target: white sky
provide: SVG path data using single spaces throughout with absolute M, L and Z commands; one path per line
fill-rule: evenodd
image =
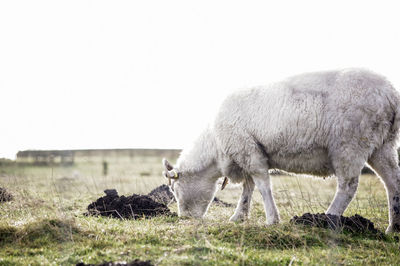
M 283 1 L 187 1 L 54 1 L 12 1 L 0 1 L 0 157 L 13 158 L 18 150 L 33 149 L 128 148 L 180 148 L 196 136 L 207 123 L 223 96 L 234 89 L 263 84 L 306 71 L 352 67 L 366 67 L 385 75 L 400 89 L 400 5 L 393 1 Z

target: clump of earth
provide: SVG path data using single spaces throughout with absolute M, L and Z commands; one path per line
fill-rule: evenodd
M 13 195 L 8 192 L 5 188 L 0 187 L 0 202 L 4 202 L 13 200 Z
M 152 266 L 151 262 L 149 261 L 142 261 L 138 259 L 133 260 L 135 261 L 127 262 L 107 262 L 99 264 L 86 264 L 81 262 L 81 263 L 76 264 L 76 266 Z
M 223 201 L 216 197 L 215 197 L 213 201 L 213 204 L 215 204 L 219 206 L 226 207 L 235 207 L 235 204 L 228 203 Z
M 164 184 L 152 190 L 148 195 L 151 198 L 155 201 L 167 205 L 176 200 L 173 194 L 167 185 Z
M 148 195 L 150 197 L 155 201 L 162 203 L 166 205 L 167 205 L 175 201 L 175 198 L 173 194 L 167 185 L 164 184 L 152 190 Z M 230 203 L 225 202 L 216 197 L 215 197 L 213 201 L 213 204 L 224 207 L 235 207 L 235 205 Z
M 359 233 L 384 234 L 378 230 L 374 227 L 374 223 L 367 219 L 357 214 L 351 217 L 339 216 L 328 214 L 319 213 L 317 214 L 306 213 L 300 216 L 295 216 L 289 221 L 293 223 L 329 229 L 342 231 L 346 231 L 354 233 Z
M 101 197 L 87 207 L 88 211 L 85 215 L 91 215 L 98 216 L 96 215 L 107 216 L 117 218 L 135 219 L 138 218 L 148 218 L 160 215 L 167 215 L 174 216 L 177 214 L 171 212 L 167 206 L 169 204 L 175 201 L 174 195 L 170 190 L 168 186 L 164 184 L 154 189 L 147 195 L 140 195 L 134 194 L 130 196 L 119 196 L 116 189 L 108 189 L 104 191 L 106 196 Z M 234 205 L 223 201 L 215 197 L 213 201 L 214 204 L 225 207 L 234 207 Z
M 134 194 L 128 197 L 124 196 L 119 196 L 117 191 L 114 189 L 108 189 L 104 191 L 106 196 L 101 197 L 87 207 L 88 211 L 85 215 L 96 215 L 107 216 L 117 218 L 135 219 L 145 217 L 143 218 L 148 218 L 160 215 L 177 215 L 174 213 L 172 213 L 166 205 L 155 201 L 148 196 L 144 195 L 140 195 Z

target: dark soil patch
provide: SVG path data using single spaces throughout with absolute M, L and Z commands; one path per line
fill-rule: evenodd
M 152 190 L 148 195 L 151 198 L 155 201 L 163 204 L 167 205 L 175 200 L 173 193 L 172 193 L 167 185 L 164 184 Z
M 347 231 L 353 233 L 364 233 L 384 235 L 383 233 L 378 230 L 374 227 L 374 223 L 367 219 L 359 215 L 355 215 L 350 217 L 338 216 L 329 214 L 325 214 L 321 213 L 315 214 L 306 213 L 301 216 L 294 216 L 290 221 L 290 222 L 298 224 L 330 229 L 340 231 Z
M 150 197 L 155 201 L 167 205 L 175 201 L 175 199 L 173 193 L 172 193 L 167 185 L 164 184 L 152 190 L 148 195 Z M 213 203 L 219 206 L 226 207 L 235 207 L 235 205 L 230 203 L 225 202 L 216 197 L 215 197 L 213 201 Z
M 107 262 L 100 264 L 91 264 L 79 263 L 75 265 L 77 266 L 152 266 L 153 264 L 149 261 L 142 261 L 138 259 L 133 260 L 135 261 L 127 262 Z
M 143 217 L 147 218 L 159 215 L 176 215 L 175 213 L 171 213 L 169 209 L 166 205 L 175 201 L 174 195 L 170 190 L 168 186 L 164 184 L 154 189 L 147 195 L 140 195 L 134 194 L 131 196 L 119 196 L 117 191 L 114 189 L 108 189 L 104 191 L 107 196 L 101 197 L 88 206 L 88 212 L 84 215 L 91 215 L 98 216 L 96 215 L 107 216 L 117 218 L 121 218 L 134 219 Z M 227 203 L 215 197 L 213 203 L 219 206 L 226 207 L 234 207 L 234 204 Z
M 106 194 L 106 196 L 102 197 L 91 203 L 88 207 L 88 211 L 85 215 L 96 215 L 107 216 L 117 218 L 125 218 L 130 219 L 143 218 L 148 218 L 160 215 L 176 215 L 175 213 L 171 213 L 166 205 L 155 201 L 148 196 L 134 194 L 128 197 L 124 196 L 118 196 L 118 192 L 114 189 L 109 189 L 104 191 Z
M 215 197 L 213 201 L 213 204 L 224 207 L 235 207 L 235 204 L 228 203 L 223 201 L 216 197 Z
M 4 202 L 13 200 L 13 195 L 8 192 L 5 188 L 1 188 L 0 186 L 0 202 Z

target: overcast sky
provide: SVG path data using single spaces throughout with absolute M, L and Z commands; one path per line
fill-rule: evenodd
M 0 1 L 0 157 L 13 158 L 18 150 L 33 149 L 128 148 L 181 148 L 205 127 L 224 95 L 235 89 L 268 83 L 301 72 L 349 67 L 366 67 L 385 75 L 400 89 L 400 18 L 398 1 L 283 1 L 187 1 L 54 1 Z

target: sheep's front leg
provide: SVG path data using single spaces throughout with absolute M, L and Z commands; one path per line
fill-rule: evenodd
M 337 181 L 337 190 L 334 199 L 326 212 L 327 214 L 338 215 L 338 216 L 342 215 L 353 198 L 357 189 L 358 185 L 358 176 L 350 178 L 344 178 L 340 176 L 338 176 Z
M 267 173 L 254 175 L 252 176 L 255 183 L 262 196 L 264 205 L 265 212 L 266 214 L 267 224 L 272 224 L 279 223 L 280 219 L 278 210 L 275 203 L 272 193 L 272 191 L 270 179 L 268 172 L 265 172 Z
M 354 197 L 358 187 L 359 178 L 362 169 L 366 162 L 364 157 L 367 152 L 354 152 L 348 147 L 344 146 L 337 151 L 332 153 L 332 162 L 335 172 L 337 179 L 337 189 L 334 198 L 326 212 L 327 214 L 338 215 L 338 216 L 342 215 Z
M 255 185 L 252 178 L 249 176 L 244 180 L 243 184 L 243 188 L 242 193 L 236 208 L 235 212 L 231 218 L 230 217 L 230 221 L 242 221 L 248 218 L 250 207 L 251 200 Z

